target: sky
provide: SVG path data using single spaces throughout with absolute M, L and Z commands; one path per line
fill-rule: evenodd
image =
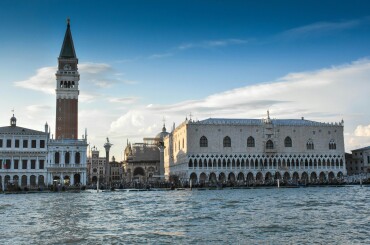
M 2 0 L 0 4 L 0 85 L 0 126 L 8 126 L 14 108 L 18 126 L 43 131 L 46 121 L 51 128 L 51 133 L 55 133 L 55 109 L 56 67 L 66 28 L 66 19 L 70 17 L 72 35 L 77 56 L 79 60 L 80 84 L 79 113 L 79 133 L 81 138 L 87 128 L 89 145 L 98 147 L 103 157 L 103 144 L 108 136 L 113 145 L 111 151 L 117 160 L 122 160 L 122 153 L 127 142 L 142 142 L 143 137 L 153 137 L 161 131 L 164 121 L 168 131 L 185 120 L 191 114 L 194 121 L 210 118 L 265 118 L 268 109 L 272 118 L 283 119 L 303 118 L 323 122 L 340 122 L 343 118 L 346 153 L 353 149 L 370 145 L 370 1 L 319 1 L 216 1 L 154 1 L 144 0 L 108 1 L 66 0 L 40 1 Z

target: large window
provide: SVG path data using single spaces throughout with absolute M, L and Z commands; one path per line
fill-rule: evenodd
M 231 138 L 229 136 L 225 136 L 227 137 L 224 137 L 223 142 L 223 147 L 231 147 Z
M 31 160 L 31 169 L 36 169 L 36 160 Z
M 15 148 L 19 148 L 20 143 L 18 138 L 17 140 L 16 138 L 15 143 Z
M 273 149 L 274 148 L 274 144 L 273 144 L 272 140 L 268 140 L 266 143 L 266 149 Z
M 28 148 L 28 140 L 23 140 L 23 148 Z
M 44 160 L 39 160 L 39 169 L 44 169 Z
M 7 139 L 7 148 L 11 148 L 11 139 Z
M 3 147 L 3 139 L 0 139 L 0 147 Z
M 255 140 L 251 135 L 249 138 L 248 136 L 247 143 L 247 147 L 255 147 Z
M 292 140 L 289 136 L 285 138 L 284 143 L 285 147 L 292 147 Z
M 4 169 L 10 169 L 11 167 L 11 160 L 10 159 L 6 159 Z
M 29 160 L 22 160 L 22 169 L 27 169 L 28 161 Z
M 14 161 L 14 169 L 18 169 L 19 167 L 19 161 L 20 160 L 16 159 Z
M 45 140 L 40 140 L 40 148 L 45 148 Z
M 314 150 L 314 144 L 312 140 L 310 139 L 307 143 L 306 146 L 308 151 L 309 150 Z
M 60 162 L 60 153 L 59 152 L 55 152 L 54 160 L 55 164 L 59 164 Z
M 67 152 L 65 154 L 65 163 L 68 164 L 70 163 L 70 154 L 71 153 Z
M 204 136 L 203 135 L 200 139 L 200 147 L 208 147 L 208 141 L 206 137 Z
M 81 153 L 77 152 L 75 154 L 75 162 L 76 164 L 80 164 L 80 154 Z
M 36 148 L 36 140 L 32 140 L 31 142 L 31 146 L 32 148 Z

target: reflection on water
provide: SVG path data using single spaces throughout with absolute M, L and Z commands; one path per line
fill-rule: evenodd
M 222 244 L 277 244 L 316 243 L 327 244 L 370 243 L 370 188 L 351 187 L 335 188 L 263 189 L 231 190 L 141 192 L 124 193 L 118 192 L 93 194 L 89 193 L 49 193 L 14 195 L 0 195 L 0 221 L 1 227 L 0 244 L 99 244 L 106 243 L 185 244 L 211 243 Z

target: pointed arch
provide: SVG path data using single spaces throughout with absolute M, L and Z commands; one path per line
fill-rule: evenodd
M 189 168 L 193 168 L 193 164 L 192 159 L 190 159 L 188 165 Z
M 313 139 L 309 139 L 306 144 L 307 151 L 308 150 L 314 150 L 314 144 L 312 140 Z
M 268 140 L 266 143 L 266 149 L 274 149 L 274 144 L 272 140 Z

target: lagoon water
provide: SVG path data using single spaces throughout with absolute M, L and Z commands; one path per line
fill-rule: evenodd
M 0 195 L 0 221 L 1 227 L 0 244 L 180 244 L 303 244 L 307 243 L 330 244 L 370 244 L 370 187 L 334 187 L 283 189 L 261 189 L 186 191 L 123 192 L 89 193 L 49 193 L 14 195 Z

